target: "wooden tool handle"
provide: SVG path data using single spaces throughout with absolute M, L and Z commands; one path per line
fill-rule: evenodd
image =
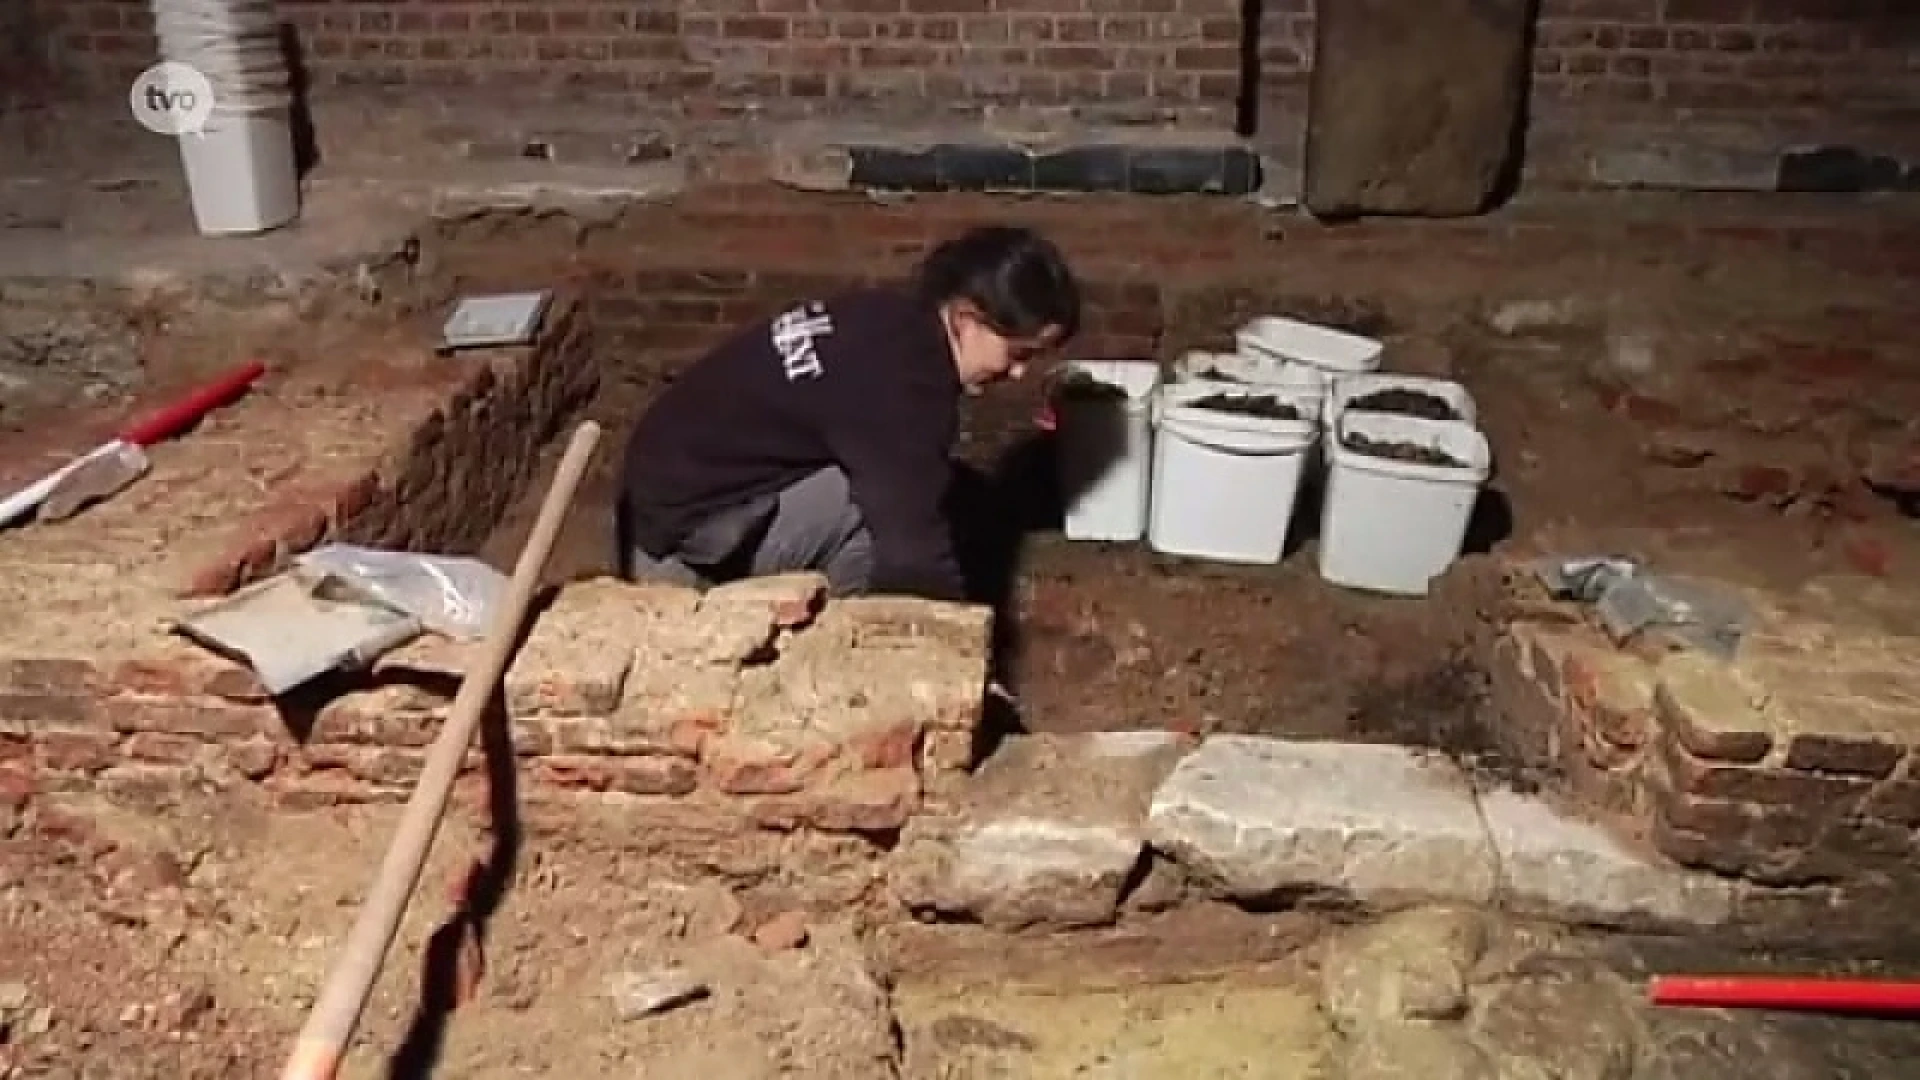
M 282 1080 L 332 1080 L 356 1027 L 425 863 L 460 768 L 484 712 L 498 688 L 560 528 L 601 434 L 600 426 L 588 420 L 576 429 L 549 487 L 477 661 L 465 674 L 444 726 L 429 751 L 424 769 L 339 959 L 318 996 L 282 1074 Z

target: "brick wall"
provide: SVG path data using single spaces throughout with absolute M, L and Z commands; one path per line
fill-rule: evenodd
M 1920 104 L 1920 8 L 1901 0 L 1542 0 L 1534 67 L 1536 109 L 1545 114 L 1624 113 L 1672 121 L 1734 119 L 1766 125 L 1805 124 L 1850 128 L 1909 120 Z
M 517 91 L 561 89 L 636 95 L 668 107 L 909 105 L 954 104 L 1082 105 L 1111 120 L 1176 117 L 1215 130 L 1231 124 L 1241 86 L 1239 51 L 1243 5 L 1233 0 L 539 0 L 281 0 L 284 13 L 298 28 L 319 85 L 493 86 Z M 1728 120 L 1796 131 L 1853 130 L 1910 119 L 1920 107 L 1920 9 L 1904 0 L 1542 0 L 1535 68 L 1537 112 L 1561 124 L 1628 119 L 1691 124 Z M 143 0 L 36 0 L 66 71 L 97 81 L 118 81 L 151 59 L 150 20 Z M 1266 0 L 1261 5 L 1259 95 L 1266 134 L 1295 131 L 1312 58 L 1313 0 Z

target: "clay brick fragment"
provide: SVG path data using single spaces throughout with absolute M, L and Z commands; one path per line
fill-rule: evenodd
M 1739 763 L 1752 763 L 1761 760 L 1774 745 L 1773 725 L 1755 706 L 1755 696 L 1735 672 L 1693 653 L 1675 653 L 1662 660 L 1657 669 L 1658 686 L 1655 699 L 1657 715 L 1686 749 L 1700 757 Z
M 247 780 L 258 782 L 274 772 L 282 761 L 282 752 L 280 746 L 271 740 L 263 737 L 257 737 L 224 746 L 223 753 L 229 766 Z
M 36 786 L 32 775 L 24 769 L 12 767 L 0 768 L 0 810 L 16 811 L 25 807 L 31 800 L 36 792 Z
M 306 739 L 312 744 L 339 744 L 403 747 L 423 747 L 430 744 L 444 724 L 447 704 L 435 695 L 412 686 L 394 685 L 346 694 L 329 702 L 318 711 Z
M 1807 850 L 1773 868 L 1768 876 L 1776 880 L 1795 882 L 1799 881 L 1856 879 L 1875 870 L 1904 870 L 1912 864 L 1916 851 L 1914 832 L 1910 828 L 1884 821 L 1849 817 L 1836 822 Z
M 1585 729 L 1612 746 L 1634 751 L 1645 745 L 1654 730 L 1654 684 L 1650 667 L 1635 657 L 1597 648 L 1573 647 L 1564 654 L 1561 667 L 1567 702 L 1576 712 Z
M 379 788 L 360 782 L 338 772 L 296 777 L 274 777 L 268 781 L 268 787 L 276 807 L 291 810 L 315 810 L 344 805 L 402 801 L 409 795 L 405 788 Z
M 109 767 L 118 760 L 117 738 L 112 732 L 55 730 L 40 732 L 35 739 L 39 767 L 52 772 L 96 772 Z
M 529 720 L 529 725 L 537 725 L 552 753 L 617 755 L 658 754 L 690 756 L 697 751 L 697 747 L 682 747 L 648 729 L 629 726 L 616 717 L 536 717 Z
M 0 692 L 0 733 L 24 736 L 46 728 L 76 729 L 106 727 L 96 699 L 73 695 L 35 692 L 25 693 Z
M 11 656 L 0 658 L 0 694 L 41 695 L 82 695 L 94 693 L 99 687 L 98 671 L 91 662 L 83 659 L 54 657 Z
M 912 769 L 889 769 L 848 773 L 834 778 L 831 782 L 795 793 L 759 800 L 751 807 L 750 816 L 761 827 L 784 830 L 805 827 L 831 832 L 881 833 L 901 829 L 919 806 L 922 789 L 918 775 Z
M 617 709 L 637 651 L 656 639 L 660 625 L 685 617 L 699 601 L 694 590 L 634 585 L 611 578 L 598 578 L 568 584 L 539 620 L 506 675 L 508 709 L 516 716 L 538 713 L 559 716 L 606 716 Z
M 970 770 L 976 763 L 976 734 L 969 730 L 933 729 L 925 732 L 921 745 L 920 768 L 931 770 Z
M 277 715 L 270 706 L 245 706 L 218 702 L 210 699 L 198 702 L 160 699 L 122 694 L 108 700 L 102 705 L 115 730 L 125 732 L 154 731 L 193 735 L 211 739 L 242 738 L 257 734 L 270 734 L 279 724 Z
M 785 746 L 765 740 L 735 735 L 720 735 L 709 739 L 701 751 L 701 767 L 711 785 L 721 792 L 737 795 L 777 795 L 801 791 L 832 755 L 831 749 L 819 744 L 802 747 Z
M 1490 696 L 1502 720 L 1497 732 L 1503 752 L 1517 762 L 1534 769 L 1558 768 L 1562 763 L 1562 747 L 1565 738 L 1563 712 L 1556 698 L 1551 694 L 1544 678 L 1529 671 L 1538 665 L 1527 653 L 1537 647 L 1529 638 L 1509 636 L 1497 641 L 1490 666 Z
M 725 729 L 735 703 L 739 681 L 738 669 L 722 665 L 695 665 L 662 657 L 643 647 L 629 675 L 621 704 L 612 718 L 611 728 L 616 737 L 648 750 L 695 754 L 711 734 Z
M 816 573 L 796 573 L 746 579 L 709 590 L 701 597 L 691 617 L 660 628 L 651 638 L 659 656 L 701 665 L 738 666 L 765 654 L 782 631 L 798 630 L 810 624 L 825 602 L 827 584 L 824 576 Z
M 1879 778 L 1889 775 L 1904 756 L 1905 748 L 1877 740 L 1868 734 L 1853 735 L 1813 732 L 1798 732 L 1790 737 L 1785 764 L 1790 768 Z
M 110 799 L 135 806 L 157 806 L 171 804 L 193 785 L 197 772 L 193 766 L 154 764 L 121 764 L 103 771 L 96 779 L 98 790 Z
M 141 732 L 128 737 L 121 751 L 127 758 L 136 761 L 161 764 L 192 764 L 209 745 L 204 741 L 186 736 L 156 732 Z
M 559 787 L 604 792 L 617 792 L 636 795 L 678 797 L 690 794 L 697 788 L 697 768 L 689 758 L 674 756 L 635 756 L 616 758 L 570 755 L 558 755 L 538 760 L 536 768 L 541 780 Z
M 350 776 L 372 785 L 410 788 L 417 783 L 425 761 L 424 753 L 415 750 L 388 748 L 353 748 L 345 754 L 345 768 Z
M 864 769 L 886 769 L 911 768 L 916 765 L 922 730 L 918 723 L 902 722 L 858 732 L 851 736 L 845 744 L 842 752 Z
M 1758 765 L 1733 764 L 1696 757 L 1675 739 L 1663 740 L 1661 760 L 1669 780 L 1677 790 L 1698 798 L 1739 801 L 1786 808 L 1832 808 L 1863 798 L 1872 785 L 1864 778 Z
M 1775 808 L 1724 800 L 1698 799 L 1675 792 L 1657 799 L 1652 832 L 1653 843 L 1666 855 L 1683 864 L 1730 874 L 1767 875 L 1790 862 L 1820 838 L 1826 818 L 1807 813 L 1804 808 Z

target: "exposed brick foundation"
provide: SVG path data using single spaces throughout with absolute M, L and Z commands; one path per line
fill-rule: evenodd
M 1517 623 L 1494 650 L 1493 684 L 1510 753 L 1557 774 L 1572 797 L 1645 834 L 1661 852 L 1682 863 L 1775 885 L 1801 885 L 1910 874 L 1920 807 L 1920 783 L 1912 772 L 1920 726 L 1872 715 L 1890 707 L 1867 699 L 1843 699 L 1822 689 L 1805 697 L 1770 682 L 1765 660 L 1741 660 L 1729 666 L 1690 651 L 1653 656 L 1617 649 L 1596 629 L 1573 621 Z
M 538 790 L 721 801 L 748 821 L 767 828 L 885 833 L 902 826 L 938 773 L 972 767 L 986 676 L 990 617 L 985 609 L 886 597 L 825 602 L 823 579 L 795 574 L 720 588 L 709 593 L 600 579 L 568 585 L 539 617 L 505 679 L 504 706 L 517 771 Z M 0 768 L 10 785 L 51 790 L 94 789 L 141 804 L 167 800 L 189 786 L 257 783 L 287 808 L 406 798 L 418 777 L 474 649 L 429 638 L 382 657 L 372 673 L 343 688 L 336 682 L 269 702 L 244 670 L 205 655 L 157 648 L 150 658 L 105 671 L 82 660 L 8 660 L 0 675 Z M 486 749 L 475 748 L 466 765 L 475 780 L 487 769 Z

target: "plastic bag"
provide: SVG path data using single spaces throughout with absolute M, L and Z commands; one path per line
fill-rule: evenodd
M 337 578 L 375 601 L 414 617 L 428 630 L 462 641 L 476 639 L 486 631 L 504 594 L 509 579 L 478 559 L 386 550 L 347 544 L 326 544 L 296 558 L 296 565 L 307 573 Z
M 1650 627 L 1665 628 L 1693 648 L 1722 660 L 1730 660 L 1736 655 L 1752 611 L 1741 598 L 1697 583 L 1657 575 L 1636 574 L 1609 587 L 1599 598 L 1595 610 L 1615 641 L 1623 641 Z
M 1537 577 L 1555 598 L 1591 604 L 1609 636 L 1620 643 L 1653 626 L 1669 630 L 1690 647 L 1726 661 L 1735 657 L 1753 612 L 1739 596 L 1696 582 L 1644 572 L 1633 560 L 1615 556 L 1542 559 L 1533 565 Z

